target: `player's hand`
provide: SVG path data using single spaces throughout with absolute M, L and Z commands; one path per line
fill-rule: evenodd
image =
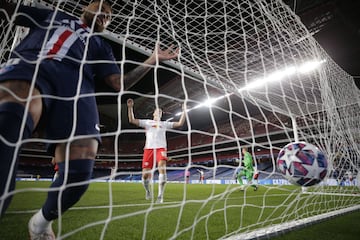
M 156 59 L 156 57 L 159 61 L 163 61 L 172 59 L 177 58 L 177 57 L 179 53 L 179 48 L 177 48 L 173 45 L 172 45 L 166 49 L 162 50 L 159 43 L 157 43 L 154 51 L 151 57 L 154 59 Z
M 132 108 L 134 106 L 134 102 L 133 99 L 129 98 L 128 100 L 127 98 L 127 106 L 128 108 Z

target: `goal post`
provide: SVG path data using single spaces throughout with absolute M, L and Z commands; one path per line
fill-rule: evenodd
M 157 42 L 164 48 L 172 45 L 179 46 L 179 58 L 153 66 L 151 81 L 153 89 L 143 92 L 132 89 L 114 92 L 95 92 L 97 97 L 117 98 L 115 102 L 99 106 L 100 118 L 108 123 L 101 132 L 103 142 L 96 160 L 94 177 L 90 182 L 103 184 L 99 191 L 108 190 L 98 204 L 87 196 L 71 210 L 79 212 L 79 224 L 72 225 L 71 219 L 64 219 L 67 213 L 56 222 L 58 238 L 77 237 L 79 233 L 90 237 L 95 231 L 100 239 L 112 239 L 110 234 L 121 233 L 124 238 L 150 239 L 158 237 L 164 239 L 248 239 L 273 236 L 273 232 L 282 233 L 351 211 L 358 211 L 360 207 L 359 183 L 360 163 L 360 92 L 354 83 L 353 78 L 336 64 L 310 34 L 297 16 L 281 0 L 186 0 L 182 1 L 162 0 L 114 0 L 112 4 L 113 11 L 111 24 L 102 36 L 113 43 L 118 65 L 125 71 L 128 65 L 143 63 L 127 53 L 128 49 L 145 56 L 149 56 Z M 129 126 L 127 116 L 127 107 L 123 100 L 130 95 L 135 96 L 135 111 L 138 106 L 145 112 L 138 113 L 139 118 L 149 117 L 154 107 L 162 107 L 167 121 L 178 119 L 182 102 L 188 105 L 185 127 L 179 130 L 171 129 L 168 133 L 168 145 L 167 184 L 164 204 L 157 204 L 153 201 L 147 202 L 139 197 L 144 195 L 141 185 L 141 163 L 144 140 L 144 130 Z M 277 155 L 284 145 L 298 140 L 314 144 L 324 152 L 329 162 L 328 174 L 322 183 L 302 191 L 300 187 L 291 185 L 276 168 Z M 247 187 L 243 192 L 234 178 L 244 157 L 241 147 L 247 147 L 256 162 L 258 191 L 253 191 L 248 180 L 244 181 Z M 15 26 L 13 22 L 1 21 L 0 64 L 7 62 L 8 53 L 26 32 L 17 29 L 15 34 L 11 34 Z M 57 0 L 31 1 L 34 5 L 66 12 L 74 16 L 79 16 L 82 10 L 90 1 Z M 47 140 L 39 134 L 22 143 L 24 151 L 31 151 L 38 142 L 43 148 Z M 26 210 L 12 204 L 8 215 L 23 217 L 38 205 Z M 15 199 L 28 191 L 35 194 L 45 192 L 50 189 L 34 187 L 28 190 L 17 189 L 12 193 Z M 152 192 L 156 193 L 155 186 L 158 182 L 158 172 L 155 168 Z M 98 209 L 108 210 L 87 218 L 87 214 Z M 20 161 L 23 172 L 28 166 L 23 156 Z M 158 230 L 156 226 L 162 226 L 165 221 L 168 227 Z M 141 232 L 135 234 L 134 227 Z M 125 225 L 134 224 L 133 228 Z

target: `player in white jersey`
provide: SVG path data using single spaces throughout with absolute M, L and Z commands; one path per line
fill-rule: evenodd
M 133 105 L 134 107 L 134 102 L 131 98 L 127 100 L 128 112 L 128 118 L 130 123 L 143 128 L 146 130 L 146 140 L 144 150 L 142 165 L 142 180 L 146 193 L 146 198 L 147 200 L 151 199 L 151 192 L 149 184 L 152 176 L 151 172 L 154 166 L 154 162 L 158 165 L 159 177 L 159 185 L 157 203 L 163 203 L 164 188 L 167 180 L 166 175 L 167 150 L 166 133 L 167 129 L 176 128 L 183 126 L 185 119 L 185 105 L 183 105 L 183 111 L 181 116 L 178 122 L 171 122 L 161 121 L 162 114 L 162 110 L 158 108 L 154 111 L 153 115 L 153 119 L 136 119 L 134 116 Z

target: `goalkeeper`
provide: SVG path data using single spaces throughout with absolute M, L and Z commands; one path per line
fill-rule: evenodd
M 241 190 L 244 190 L 244 186 L 242 178 L 244 177 L 247 179 L 248 183 L 252 183 L 255 171 L 253 165 L 253 159 L 251 155 L 246 147 L 244 147 L 242 148 L 243 160 L 243 165 L 244 165 L 237 174 L 237 180 L 241 187 Z M 250 185 L 254 188 L 254 191 L 258 190 L 257 189 L 257 185 L 255 184 Z
M 10 197 L 15 187 L 15 179 L 19 146 L 24 140 L 30 138 L 41 118 L 45 124 L 46 139 L 52 140 L 47 149 L 50 156 L 54 156 L 55 160 L 59 167 L 59 177 L 51 184 L 51 188 L 59 188 L 65 186 L 60 195 L 58 191 L 49 191 L 46 201 L 42 207 L 29 221 L 29 227 L 30 239 L 55 239 L 54 233 L 51 226 L 52 221 L 76 203 L 86 191 L 92 175 L 94 161 L 100 140 L 99 118 L 95 96 L 95 81 L 102 81 L 117 91 L 127 89 L 138 81 L 159 61 L 177 58 L 178 50 L 171 47 L 165 50 L 156 47 L 152 55 L 142 64 L 125 74 L 121 72 L 112 51 L 111 47 L 100 35 L 110 23 L 112 11 L 110 2 L 106 0 L 94 0 L 85 7 L 80 19 L 58 10 L 43 9 L 21 5 L 19 0 L 17 5 L 5 0 L 0 0 L 0 19 L 6 21 L 14 19 L 14 24 L 30 28 L 29 34 L 19 43 L 11 54 L 8 61 L 0 66 L 0 206 L 0 216 L 4 213 L 10 201 Z M 75 140 L 65 142 L 75 136 Z M 74 187 L 68 187 L 69 183 Z M 81 182 L 85 184 L 75 184 Z

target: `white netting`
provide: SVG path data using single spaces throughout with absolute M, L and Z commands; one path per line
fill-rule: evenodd
M 104 208 L 109 209 L 108 214 L 97 220 L 58 234 L 64 238 L 82 231 L 91 231 L 94 226 L 101 226 L 99 238 L 112 239 L 111 233 L 117 221 L 124 220 L 120 231 L 124 237 L 174 239 L 226 238 L 241 233 L 240 237 L 252 238 L 260 235 L 271 236 L 271 232 L 291 223 L 319 215 L 349 208 L 358 210 L 360 203 L 359 190 L 355 186 L 360 165 L 360 139 L 359 124 L 360 94 L 351 77 L 330 58 L 309 33 L 296 15 L 279 0 L 181 1 L 114 1 L 112 22 L 104 37 L 114 42 L 121 55 L 117 61 L 123 70 L 124 64 L 142 63 L 126 53 L 127 48 L 148 56 L 158 40 L 163 46 L 176 45 L 180 48 L 180 58 L 154 68 L 154 89 L 144 92 L 122 91 L 119 98 L 136 94 L 135 111 L 138 118 L 145 117 L 156 104 L 173 113 L 180 110 L 179 103 L 186 101 L 189 105 L 187 130 L 172 131 L 168 140 L 168 152 L 173 161 L 168 164 L 168 180 L 181 184 L 175 191 L 169 182 L 169 191 L 180 196 L 173 202 L 163 205 L 148 204 L 141 210 L 136 210 L 137 200 L 126 202 L 113 195 L 112 184 L 119 181 L 135 181 L 140 174 L 139 165 L 144 142 L 142 130 L 132 128 L 127 125 L 127 110 L 124 104 L 118 114 L 110 114 L 119 110 L 117 104 L 99 105 L 100 114 L 108 129 L 103 135 L 104 144 L 99 153 L 97 168 L 107 170 L 94 177 L 98 180 L 106 180 L 110 178 L 108 198 L 97 205 L 93 202 L 89 209 Z M 298 188 L 288 188 L 287 183 L 275 168 L 276 155 L 282 147 L 295 139 L 315 144 L 324 151 L 329 161 L 329 171 L 324 183 L 303 192 Z M 233 179 L 237 163 L 233 160 L 243 157 L 239 150 L 241 146 L 249 146 L 260 172 L 259 195 L 239 194 Z M 205 181 L 210 190 L 208 196 L 200 200 L 187 191 L 186 179 L 182 173 L 186 170 L 192 170 L 191 183 L 198 183 L 197 169 L 205 170 Z M 80 15 L 82 7 L 90 1 L 40 1 L 40 5 L 65 11 L 76 16 Z M 12 22 L 2 21 L 0 62 L 5 62 L 14 39 Z M 176 209 L 176 215 L 169 221 L 176 224 L 163 233 L 150 223 L 168 209 Z M 141 235 L 132 235 L 136 230 L 126 229 L 126 224 L 131 224 L 139 215 L 142 223 Z M 170 72 L 173 79 L 160 86 L 162 71 Z M 59 228 L 69 229 L 65 221 L 58 221 Z M 190 214 L 187 207 L 192 204 L 200 204 Z M 117 94 L 101 92 L 98 96 L 113 97 Z M 219 192 L 215 190 L 219 183 L 226 186 Z M 128 205 L 132 206 L 131 211 L 118 211 Z M 230 210 L 237 212 L 236 217 L 231 216 Z M 279 200 L 273 201 L 278 195 L 285 196 Z M 221 213 L 220 221 L 213 221 Z M 141 106 L 141 112 L 136 111 L 136 106 Z M 41 138 L 33 142 L 45 142 Z M 248 214 L 255 216 L 249 220 Z M 86 218 L 86 211 L 81 213 Z

